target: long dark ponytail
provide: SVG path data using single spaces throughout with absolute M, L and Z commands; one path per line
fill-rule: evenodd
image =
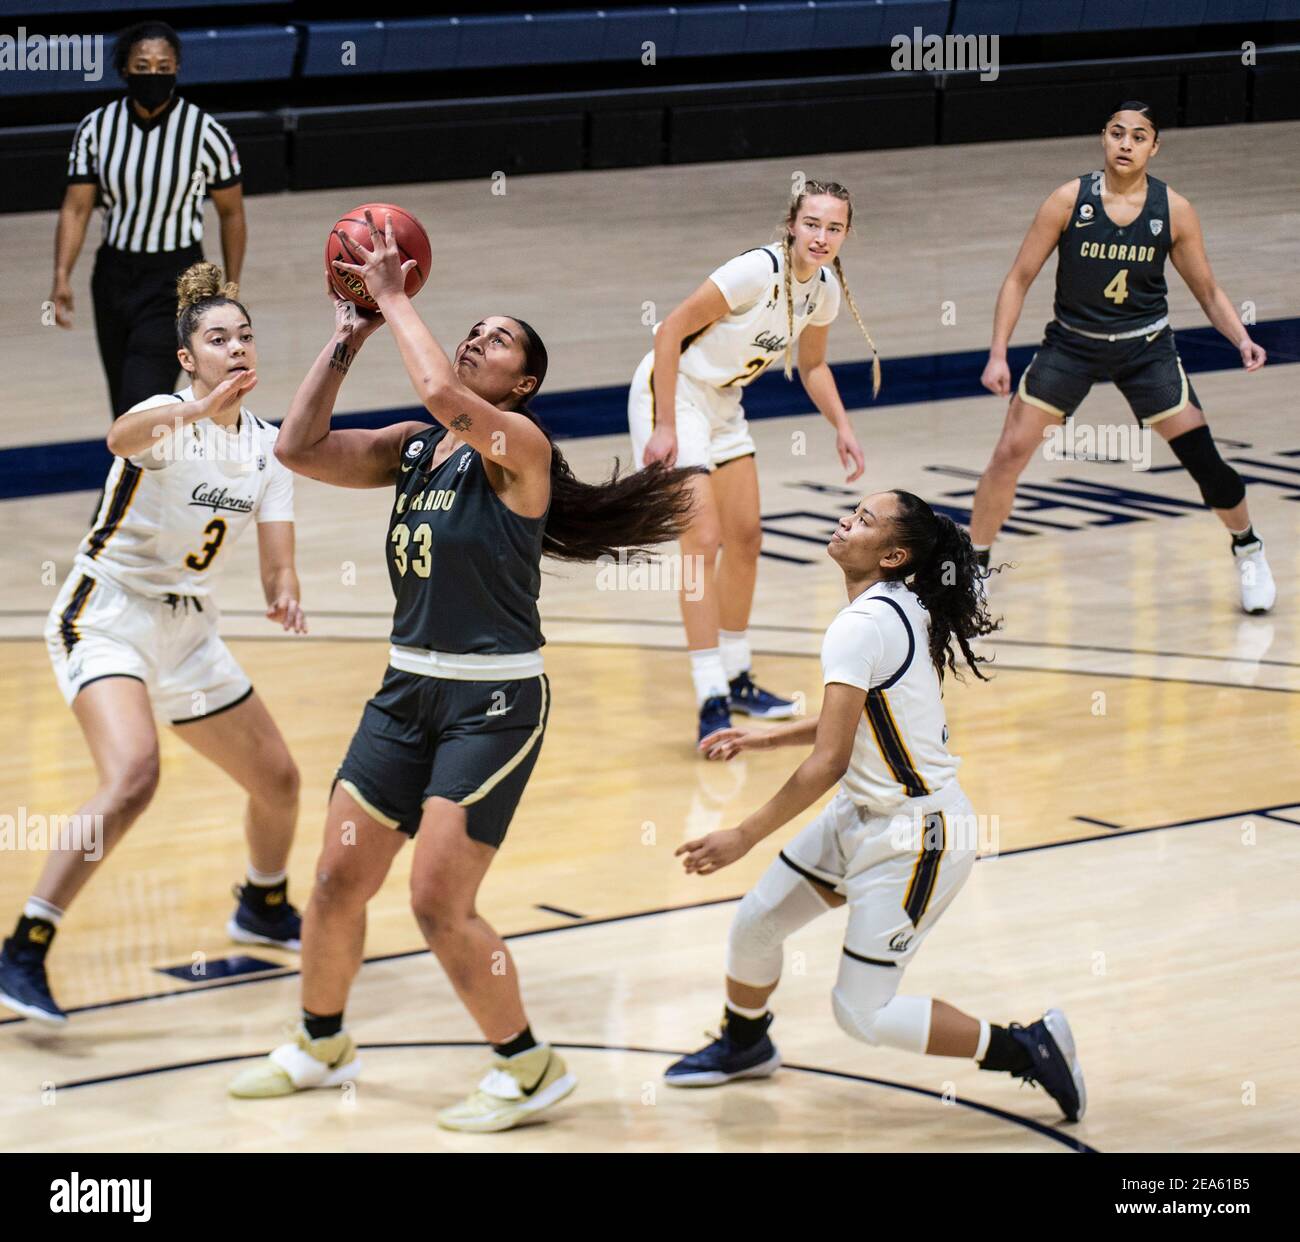
M 543 554 L 562 560 L 584 562 L 617 556 L 620 548 L 644 555 L 652 545 L 677 539 L 692 519 L 693 496 L 686 482 L 695 471 L 653 463 L 640 470 L 621 474 L 617 458 L 611 476 L 602 483 L 588 483 L 576 477 L 548 428 L 524 402 L 515 408 L 535 423 L 551 443 L 551 499 L 543 539 Z M 535 397 L 545 378 L 549 357 L 539 334 L 525 320 L 510 316 L 524 333 L 525 372 L 538 380 L 527 398 Z
M 969 641 L 1000 629 L 1000 622 L 991 619 L 978 583 L 983 575 L 967 532 L 945 515 L 936 514 L 928 503 L 912 493 L 895 489 L 892 494 L 899 500 L 899 510 L 892 523 L 897 542 L 911 554 L 895 577 L 911 580 L 909 585 L 930 614 L 929 654 L 941 681 L 946 667 L 961 679 L 952 644 L 956 644 L 972 672 L 981 680 L 988 680 L 977 665 L 990 661 L 973 653 Z

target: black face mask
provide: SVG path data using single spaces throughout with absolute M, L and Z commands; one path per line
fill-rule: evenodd
M 177 79 L 175 74 L 130 74 L 126 76 L 127 92 L 130 99 L 140 104 L 146 111 L 153 112 L 168 100 L 173 94 Z

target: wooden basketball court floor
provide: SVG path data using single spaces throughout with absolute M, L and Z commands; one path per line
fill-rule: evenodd
M 1034 459 L 999 559 L 1017 562 L 993 587 L 1006 630 L 984 648 L 997 659 L 992 683 L 947 683 L 946 703 L 963 785 L 987 821 L 991 851 L 908 971 L 903 990 L 933 994 L 994 1021 L 1029 1021 L 1053 1003 L 1071 1015 L 1088 1079 L 1091 1111 L 1080 1126 L 1061 1126 L 1046 1096 L 965 1064 L 854 1044 L 835 1026 L 829 1003 L 844 917 L 835 911 L 791 940 L 775 1008 L 786 1067 L 772 1080 L 695 1093 L 662 1088 L 661 1068 L 717 1022 L 726 928 L 738 899 L 798 823 L 714 878 L 686 878 L 671 853 L 684 838 L 737 822 L 777 788 L 799 758 L 785 749 L 715 766 L 694 758 L 691 689 L 671 590 L 603 590 L 595 569 L 546 565 L 542 603 L 554 708 L 540 763 L 482 896 L 481 909 L 512 940 L 534 1028 L 566 1050 L 580 1089 L 544 1123 L 496 1137 L 451 1136 L 432 1125 L 433 1110 L 469 1089 L 485 1059 L 478 1035 L 423 945 L 405 902 L 408 850 L 371 908 L 366 956 L 348 1013 L 367 1067 L 356 1089 L 263 1103 L 230 1101 L 222 1088 L 241 1063 L 281 1041 L 297 1010 L 296 958 L 257 949 L 269 970 L 229 980 L 160 972 L 235 956 L 222 931 L 244 860 L 241 795 L 168 733 L 158 798 L 66 920 L 50 962 L 55 993 L 74 1016 L 64 1033 L 0 1018 L 0 1146 L 60 1150 L 1271 1150 L 1295 1146 L 1293 1029 L 1300 1006 L 1294 873 L 1300 861 L 1300 641 L 1293 604 L 1300 567 L 1293 358 L 1274 358 L 1259 375 L 1224 370 L 1192 377 L 1227 455 L 1255 479 L 1249 498 L 1281 589 L 1270 618 L 1243 617 L 1224 535 L 1157 439 L 1150 473 L 1111 463 Z M 528 317 L 549 341 L 554 390 L 626 383 L 647 343 L 641 304 L 665 311 L 726 256 L 767 240 L 793 170 L 839 178 L 859 192 L 858 234 L 843 257 L 884 358 L 934 354 L 985 347 L 994 294 L 1037 203 L 1058 182 L 1098 163 L 1092 138 L 514 179 L 500 198 L 484 183 L 386 187 L 249 200 L 251 249 L 244 287 L 259 336 L 261 382 L 250 407 L 277 419 L 329 327 L 316 276 L 321 229 L 359 197 L 398 200 L 434 227 L 441 267 L 419 305 L 446 342 L 492 310 Z M 820 635 L 844 600 L 839 575 L 815 542 L 863 492 L 899 485 L 960 510 L 1000 428 L 1004 402 L 986 397 L 855 410 L 868 473 L 846 488 L 826 427 L 812 415 L 755 422 L 766 534 L 752 632 L 763 683 L 818 704 Z M 298 541 L 310 637 L 285 639 L 262 619 L 252 539 L 233 551 L 222 582 L 223 630 L 286 734 L 305 781 L 290 891 L 306 901 L 331 774 L 384 665 L 391 598 L 381 557 L 387 497 L 298 482 Z M 95 498 L 86 492 L 0 502 L 5 603 L 0 619 L 0 813 L 68 813 L 92 787 L 93 765 L 55 686 L 38 634 Z M 1219 281 L 1263 321 L 1297 315 L 1293 160 L 1298 124 L 1168 132 L 1155 170 L 1198 205 Z M 106 422 L 83 255 L 75 332 L 38 328 L 53 213 L 0 220 L 8 385 L 0 448 L 98 435 Z M 409 404 L 409 388 L 391 345 L 377 337 L 353 371 L 343 411 Z M 0 854 L 0 921 L 7 932 L 42 860 Z M 616 435 L 563 444 L 580 475 L 597 476 L 627 444 Z M 1034 343 L 1050 311 L 1050 261 L 1014 339 Z M 1127 425 L 1123 401 L 1107 386 L 1089 397 L 1081 422 Z M 863 358 L 866 348 L 844 315 L 831 332 L 832 362 Z M 1173 320 L 1181 330 L 1205 322 L 1171 269 Z

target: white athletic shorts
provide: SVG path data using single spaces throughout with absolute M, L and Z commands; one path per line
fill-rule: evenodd
M 807 877 L 819 880 L 847 899 L 849 914 L 844 943 L 848 955 L 875 964 L 902 966 L 914 954 L 968 878 L 978 850 L 978 835 L 973 807 L 955 780 L 938 793 L 912 800 L 888 815 L 876 816 L 854 802 L 841 786 L 824 810 L 780 852 L 783 862 Z
M 742 407 L 739 389 L 720 389 L 712 385 L 700 383 L 679 373 L 675 400 L 678 449 L 675 465 L 682 468 L 702 467 L 710 471 L 727 462 L 754 453 L 755 448 Z M 629 392 L 628 415 L 635 466 L 638 470 L 644 465 L 643 454 L 653 430 L 654 415 L 651 382 L 654 355 L 651 351 L 642 361 L 634 375 Z
M 64 583 L 46 621 L 45 637 L 59 687 L 69 705 L 88 683 L 110 676 L 128 676 L 145 683 L 156 716 L 173 724 L 187 723 L 234 706 L 252 694 L 251 682 L 218 634 L 219 613 L 214 601 L 179 596 L 174 603 L 129 592 L 75 570 Z

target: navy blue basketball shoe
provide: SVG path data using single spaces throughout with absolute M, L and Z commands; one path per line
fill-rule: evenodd
M 0 1003 L 28 1018 L 52 1025 L 62 1026 L 68 1022 L 68 1016 L 54 1000 L 49 989 L 44 952 L 19 945 L 11 938 L 4 941 L 0 956 Z
M 710 735 L 732 727 L 732 723 L 727 704 L 727 699 L 721 696 L 714 696 L 704 701 L 699 710 L 698 742 L 702 742 Z
M 1007 1030 L 1032 1059 L 1032 1067 L 1018 1076 L 1024 1080 L 1041 1086 L 1060 1107 L 1067 1121 L 1077 1122 L 1084 1116 L 1086 1109 L 1086 1089 L 1071 1030 L 1063 1012 L 1053 1008 L 1047 1010 L 1042 1018 L 1027 1027 L 1012 1023 Z
M 729 706 L 731 711 L 743 712 L 751 717 L 769 719 L 783 719 L 795 716 L 795 702 L 781 698 L 759 687 L 752 680 L 747 669 L 730 681 Z
M 227 924 L 227 934 L 237 943 L 267 945 L 297 952 L 301 949 L 301 916 L 298 910 L 288 902 L 286 881 L 281 884 L 265 888 L 250 884 L 234 886 L 233 892 L 240 903 Z
M 707 1046 L 676 1061 L 665 1070 L 664 1081 L 670 1085 L 685 1087 L 704 1087 L 720 1085 L 737 1079 L 769 1077 L 781 1064 L 780 1054 L 766 1032 L 772 1021 L 771 1013 L 765 1015 L 763 1033 L 756 1043 L 741 1048 L 729 1035 L 725 1023 L 720 1034 Z

